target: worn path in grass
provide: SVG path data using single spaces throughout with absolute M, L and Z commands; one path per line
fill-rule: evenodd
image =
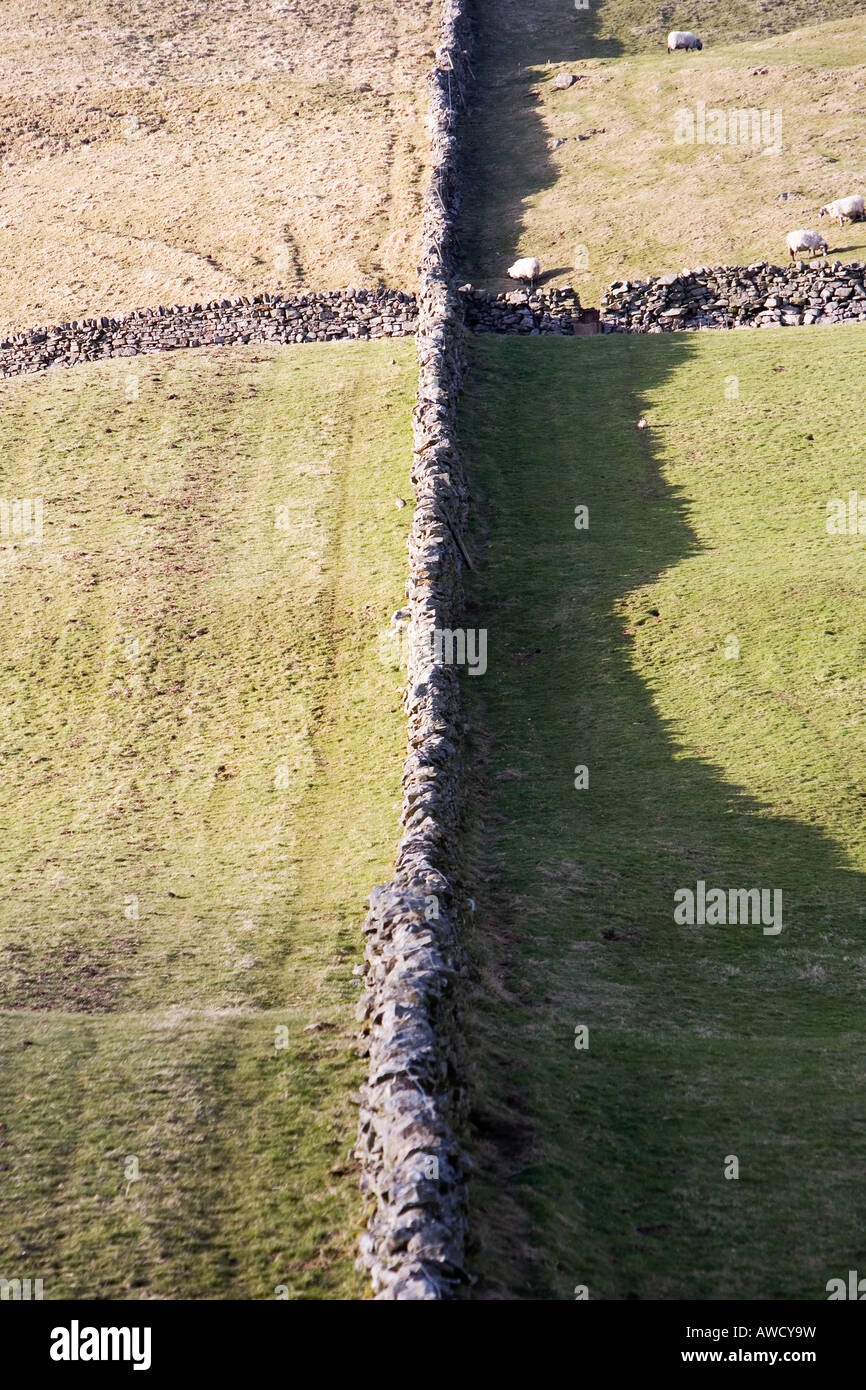
M 818 208 L 832 198 L 865 191 L 860 155 L 866 131 L 866 20 L 859 5 L 845 1 L 814 6 L 729 3 L 668 7 L 669 19 L 643 4 L 609 1 L 580 10 L 558 0 L 541 0 L 529 9 L 513 0 L 476 0 L 478 89 L 467 131 L 467 194 L 463 231 L 466 277 L 476 284 L 502 289 L 506 267 L 517 254 L 539 256 L 547 283 L 575 283 L 585 304 L 598 304 L 602 289 L 617 278 L 636 278 L 697 265 L 787 260 L 786 232 L 819 225 Z M 866 246 L 863 224 L 829 227 L 822 225 L 834 256 L 863 259 Z M 707 143 L 677 142 L 676 131 L 687 127 L 678 111 L 691 111 L 698 135 L 698 102 L 708 111 L 724 111 L 724 124 L 709 122 Z M 667 55 L 665 33 L 676 26 L 696 29 L 706 41 L 702 53 Z M 728 126 L 728 111 L 761 112 L 762 135 L 755 146 L 750 118 L 746 143 Z M 580 78 L 569 90 L 555 90 L 553 80 L 567 70 Z
M 208 350 L 75 369 L 0 386 L 4 497 L 43 498 L 43 541 L 0 544 L 3 810 L 0 856 L 0 999 L 3 1061 L 0 1077 L 0 1265 L 5 1277 L 43 1277 L 46 1298 L 270 1298 L 279 1284 L 293 1297 L 363 1296 L 353 1251 L 361 1214 L 351 1150 L 357 1116 L 350 1098 L 363 1073 L 351 1045 L 364 896 L 391 864 L 405 736 L 398 659 L 388 640 L 388 617 L 403 596 L 408 509 L 394 507 L 407 488 L 414 367 L 411 343 Z
M 584 1283 L 594 1299 L 824 1299 L 826 1280 L 863 1265 L 865 1212 L 862 1026 L 865 984 L 866 558 L 862 537 L 826 533 L 827 502 L 862 488 L 863 327 L 573 340 L 476 340 L 462 422 L 478 518 L 468 623 L 488 629 L 488 674 L 466 682 L 480 776 L 472 865 L 479 907 L 472 942 L 478 989 L 466 1025 L 473 1059 L 476 1257 L 482 1295 L 568 1299 Z M 701 880 L 711 886 L 783 890 L 783 933 L 765 936 L 761 926 L 676 926 L 673 894 Z M 589 507 L 589 530 L 574 527 L 577 505 Z M 577 1026 L 588 1027 L 589 1050 L 575 1049 Z M 729 1155 L 739 1158 L 739 1180 L 724 1178 Z M 574 788 L 577 766 L 588 768 L 588 788 Z

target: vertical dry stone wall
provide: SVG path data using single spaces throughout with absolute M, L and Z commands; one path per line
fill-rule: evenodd
M 461 905 L 454 887 L 460 795 L 462 717 L 457 668 L 434 662 L 433 631 L 458 628 L 462 620 L 463 533 L 467 518 L 467 494 L 457 445 L 456 404 L 463 366 L 463 316 L 455 275 L 454 221 L 459 199 L 457 127 L 467 91 L 469 31 L 462 0 L 443 0 L 439 47 L 431 83 L 430 116 L 433 168 L 425 200 L 419 282 L 417 343 L 419 387 L 413 422 L 414 445 L 412 478 L 416 503 L 409 545 L 409 658 L 407 690 L 408 752 L 403 773 L 402 831 L 393 880 L 373 892 L 366 921 L 365 992 L 357 1012 L 370 1065 L 362 1095 L 357 1153 L 363 1168 L 362 1186 L 374 1209 L 361 1242 L 360 1265 L 370 1273 L 376 1298 L 384 1300 L 440 1300 L 456 1297 L 466 1282 L 464 1267 L 467 1163 L 456 1140 L 464 1103 L 460 1061 Z

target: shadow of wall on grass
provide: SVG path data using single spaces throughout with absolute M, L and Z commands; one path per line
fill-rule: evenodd
M 556 174 L 542 117 L 542 104 L 536 88 L 546 66 L 617 55 L 623 50 L 616 39 L 600 37 L 600 5 L 593 0 L 588 9 L 578 9 L 572 0 L 535 0 L 530 6 L 515 0 L 474 0 L 469 9 L 476 34 L 475 85 L 464 137 L 464 203 L 459 231 L 462 254 L 461 274 L 475 284 L 492 289 L 514 288 L 504 272 L 519 252 L 526 201 L 555 184 Z M 562 274 L 569 267 L 545 268 L 547 278 Z M 565 260 L 572 256 L 573 246 L 565 247 Z
M 823 1104 L 829 1079 L 841 1095 L 850 1081 L 842 1035 L 860 1008 L 854 975 L 841 966 L 835 994 L 817 993 L 807 974 L 817 955 L 847 936 L 854 944 L 866 882 L 819 826 L 771 814 L 748 788 L 733 784 L 713 758 L 684 750 L 639 673 L 619 609 L 624 598 L 700 551 L 684 498 L 666 483 L 649 434 L 635 429 L 645 402 L 695 348 L 689 337 L 660 335 L 633 339 L 488 341 L 474 344 L 462 415 L 469 477 L 483 522 L 467 622 L 489 630 L 487 675 L 465 683 L 476 741 L 477 815 L 469 875 L 478 890 L 473 944 L 478 991 L 467 1021 L 473 1059 L 476 1266 L 482 1297 L 569 1298 L 580 1281 L 601 1298 L 815 1298 L 838 1261 L 855 1260 L 856 1230 L 866 1215 L 842 1102 Z M 766 938 L 759 927 L 690 929 L 673 924 L 674 892 L 704 879 L 712 886 L 782 888 L 789 933 Z M 835 1197 L 813 1249 L 790 1213 L 806 1210 L 829 1168 Z M 749 1152 L 753 1178 L 747 1192 L 720 1181 L 722 1158 L 739 1146 Z M 582 1020 L 607 1041 L 576 1064 L 569 1033 Z M 591 528 L 578 538 L 570 514 L 575 504 L 589 505 Z M 571 772 L 578 763 L 589 768 L 591 792 L 574 791 Z M 800 1148 L 812 1113 L 821 1115 L 819 1143 Z M 798 1073 L 795 1056 L 816 1054 Z

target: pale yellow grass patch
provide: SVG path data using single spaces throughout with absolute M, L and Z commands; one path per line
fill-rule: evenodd
M 37 7 L 12 0 L 0 21 L 0 80 L 5 94 L 0 129 L 0 331 L 160 303 L 188 303 L 263 290 L 382 284 L 408 286 L 414 279 L 421 200 L 427 162 L 424 112 L 437 16 L 434 0 L 411 5 L 314 1 L 301 5 L 234 0 L 215 9 L 174 0 L 113 0 L 86 6 L 59 0 Z

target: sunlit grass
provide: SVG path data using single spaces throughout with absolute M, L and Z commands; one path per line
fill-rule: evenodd
M 409 426 L 414 366 L 411 344 L 209 351 L 99 365 L 3 384 L 0 424 L 4 496 L 43 498 L 43 541 L 2 544 L 3 831 L 0 852 L 0 1002 L 4 1011 L 0 1247 L 3 1269 L 33 1268 L 49 1297 L 271 1297 L 282 1283 L 293 1297 L 353 1296 L 364 1291 L 352 1261 L 361 1212 L 351 1149 L 356 1115 L 349 1098 L 362 1074 L 351 1040 L 365 896 L 392 863 L 405 732 L 399 701 L 401 672 L 387 639 L 389 615 L 404 596 L 407 518 Z M 141 1177 L 128 1181 L 126 1158 L 137 1159 Z

